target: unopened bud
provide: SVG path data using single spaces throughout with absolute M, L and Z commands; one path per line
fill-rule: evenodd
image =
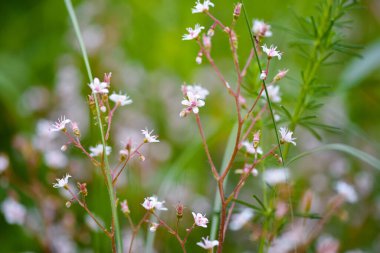
M 124 161 L 129 154 L 129 151 L 125 149 L 123 149 L 119 151 L 120 156 L 120 160 L 123 161 Z
M 260 79 L 262 80 L 266 80 L 267 76 L 267 75 L 266 71 L 262 71 L 260 75 Z
M 236 33 L 235 33 L 232 29 L 230 33 L 232 45 L 235 47 L 233 48 L 238 48 L 238 41 Z
M 158 223 L 152 222 L 149 229 L 151 233 L 152 232 L 155 232 L 157 229 L 159 225 Z
M 309 190 L 307 191 L 306 191 L 302 199 L 302 211 L 305 211 L 303 212 L 308 213 L 310 211 L 312 203 L 313 195 L 311 191 Z
M 79 137 L 80 136 L 80 132 L 77 122 L 72 121 L 71 123 L 71 127 L 74 134 Z
M 184 208 L 185 208 L 183 204 L 179 203 L 178 203 L 175 208 L 176 210 L 176 214 L 178 219 L 181 219 L 183 216 Z
M 104 105 L 100 107 L 100 109 L 103 113 L 106 112 L 106 105 L 105 107 Z
M 70 208 L 72 203 L 70 202 L 72 201 L 67 201 L 65 204 L 67 208 Z
M 283 69 L 285 70 L 280 70 L 277 75 L 273 78 L 273 82 L 279 81 L 280 80 L 284 78 L 289 70 L 287 69 Z
M 205 48 L 205 49 L 209 50 L 211 47 L 211 36 L 209 36 L 203 35 L 203 44 Z
M 139 158 L 143 163 L 145 160 L 146 159 L 144 155 L 140 154 Z
M 214 36 L 215 31 L 214 28 L 215 27 L 211 27 L 207 32 L 207 36 L 210 37 Z
M 104 83 L 105 81 L 108 85 L 109 86 L 111 81 L 112 73 L 111 72 L 107 74 L 106 72 L 104 75 Z
M 237 4 L 236 4 L 233 15 L 234 20 L 237 20 L 239 17 L 241 12 L 242 4 L 243 3 L 239 3 Z
M 85 197 L 89 194 L 88 193 L 86 186 L 86 183 L 80 183 L 78 182 L 77 184 L 81 194 Z
M 127 200 L 125 200 L 120 203 L 120 204 L 122 212 L 127 215 L 130 214 L 130 210 L 128 205 Z
M 202 62 L 202 55 L 203 55 L 201 51 L 200 51 L 197 56 L 196 58 L 196 62 L 197 64 L 201 64 Z
M 224 32 L 229 33 L 231 32 L 231 29 L 230 28 L 226 26 L 224 29 Z
M 67 150 L 67 145 L 62 145 L 61 147 L 61 151 L 64 152 Z
M 258 146 L 260 142 L 261 131 L 259 129 L 258 131 L 254 133 L 253 138 L 253 142 L 255 150 Z

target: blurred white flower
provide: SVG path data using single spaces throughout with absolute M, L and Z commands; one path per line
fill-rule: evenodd
M 275 185 L 281 183 L 286 182 L 290 174 L 288 169 L 286 168 L 278 168 L 274 169 L 268 169 L 263 172 L 263 180 L 269 184 L 271 185 Z
M 194 216 L 194 221 L 197 226 L 201 226 L 202 227 L 207 228 L 207 223 L 209 222 L 205 215 L 200 214 L 202 213 L 197 213 L 197 214 L 193 212 L 192 211 L 193 218 Z
M 110 95 L 109 99 L 114 102 L 119 104 L 121 106 L 128 105 L 132 103 L 133 102 L 130 98 L 130 97 L 126 95 L 113 93 L 114 94 Z
M 216 240 L 213 240 L 211 241 L 208 239 L 209 237 L 204 238 L 203 236 L 202 239 L 203 241 L 197 243 L 197 245 L 205 249 L 211 249 L 219 244 L 220 243 Z
M 276 85 L 268 85 L 267 88 L 268 94 L 271 101 L 271 102 L 276 103 L 281 102 L 280 89 L 280 87 Z M 266 97 L 266 93 L 264 91 L 262 94 L 263 97 Z
M 5 154 L 0 154 L 0 174 L 8 168 L 9 164 L 9 159 L 7 155 Z
M 340 245 L 339 246 L 339 241 L 334 238 L 334 237 L 327 235 L 323 235 L 321 236 L 320 236 L 317 242 L 317 253 L 337 253 Z
M 70 119 L 66 119 L 65 116 L 61 116 L 58 120 L 51 125 L 50 131 L 54 131 L 52 132 L 59 131 L 64 131 L 66 128 L 66 124 L 70 123 L 71 121 Z
M 3 213 L 6 221 L 10 224 L 16 224 L 21 225 L 24 223 L 27 211 L 25 207 L 24 206 L 20 204 L 12 198 L 8 197 L 2 204 L 1 207 Z
M 353 186 L 343 181 L 338 181 L 335 186 L 336 191 L 345 198 L 348 202 L 353 203 L 357 202 L 358 200 L 358 196 Z
M 270 31 L 271 27 L 271 26 L 265 23 L 264 21 L 255 19 L 253 22 L 253 24 L 252 31 L 254 35 L 262 37 L 270 37 L 272 36 L 272 32 Z
M 239 230 L 248 222 L 253 218 L 254 214 L 253 210 L 250 208 L 243 208 L 240 213 L 234 214 L 231 217 L 231 221 L 229 225 L 229 228 L 234 231 Z
M 209 0 L 204 0 L 203 4 L 198 0 L 196 3 L 195 7 L 192 9 L 192 13 L 201 13 L 209 10 L 209 6 L 214 7 L 214 4 Z
M 187 92 L 191 92 L 195 97 L 196 95 L 199 99 L 203 100 L 209 95 L 209 91 L 201 86 L 199 85 L 183 85 L 182 87 L 182 91 L 185 97 L 187 94 Z
M 183 110 L 181 111 L 180 115 L 181 117 L 185 116 L 192 111 L 194 114 L 198 114 L 199 112 L 199 107 L 203 107 L 205 104 L 205 102 L 201 99 L 200 99 L 199 95 L 196 95 L 189 91 L 187 93 L 187 99 L 182 100 L 182 105 L 188 106 Z
M 278 48 L 272 45 L 271 45 L 269 49 L 265 43 L 264 46 L 262 46 L 263 51 L 266 53 L 269 59 L 274 57 L 278 57 L 279 60 L 281 60 L 282 53 L 281 52 L 276 50 Z
M 56 179 L 57 183 L 53 184 L 53 187 L 56 188 L 62 188 L 66 186 L 67 186 L 68 182 L 68 179 L 72 176 L 68 174 L 66 174 L 66 176 L 61 179 Z
M 130 212 L 129 206 L 128 205 L 127 200 L 125 200 L 120 203 L 121 209 L 124 214 L 129 214 Z
M 237 169 L 235 170 L 235 174 L 245 174 L 249 172 L 252 166 L 252 164 L 244 164 L 244 168 L 242 169 Z M 259 173 L 257 169 L 255 168 L 253 168 L 251 172 L 252 175 L 256 177 Z
M 291 226 L 291 229 L 274 239 L 269 248 L 267 252 L 270 253 L 276 253 L 293 252 L 297 247 L 297 246 L 301 245 L 306 242 L 308 234 L 308 233 L 305 226 L 299 225 L 294 225 L 296 226 Z
M 259 147 L 255 148 L 253 144 L 254 143 L 252 143 L 248 141 L 245 141 L 241 144 L 245 147 L 247 152 L 251 154 L 261 154 L 259 155 L 263 154 L 263 151 L 261 147 Z
M 281 136 L 281 140 L 280 140 L 281 142 L 292 143 L 294 145 L 296 145 L 296 141 L 295 143 L 294 140 L 297 139 L 292 137 L 293 133 L 294 132 L 292 132 L 285 127 L 281 127 L 279 131 Z
M 101 81 L 97 78 L 96 79 L 95 77 L 93 82 L 89 84 L 89 86 L 94 94 L 98 94 L 96 93 L 103 94 L 107 94 L 109 92 L 108 89 L 108 84 L 105 82 L 99 82 Z
M 98 145 L 94 147 L 90 147 L 89 149 L 91 153 L 90 152 L 90 156 L 94 157 L 103 154 L 103 146 L 102 144 L 98 144 Z M 112 149 L 110 146 L 106 146 L 106 154 L 107 156 L 111 153 Z
M 143 203 L 142 204 L 143 207 L 147 210 L 151 210 L 155 209 L 160 210 L 164 210 L 162 211 L 168 210 L 164 205 L 165 201 L 159 202 L 156 196 L 153 196 L 145 198 Z
M 145 137 L 145 141 L 151 143 L 160 142 L 157 138 L 159 137 L 156 135 L 152 135 L 152 134 L 154 130 L 153 130 L 149 132 L 147 128 L 144 129 L 146 130 L 141 130 L 142 133 Z
M 99 227 L 92 217 L 90 215 L 86 215 L 85 218 L 85 222 L 88 227 L 93 231 L 95 232 L 99 232 L 101 231 Z M 93 214 L 98 221 L 104 226 L 104 221 L 96 215 L 94 214 Z
M 157 229 L 159 225 L 158 223 L 153 222 L 151 223 L 149 228 L 150 232 L 155 232 Z
M 264 70 L 263 70 L 260 75 L 260 80 L 266 80 L 267 76 L 267 72 Z
M 48 150 L 44 152 L 44 160 L 47 166 L 51 167 L 52 168 L 61 169 L 67 166 L 68 162 L 68 160 L 66 156 L 61 152 L 56 150 Z
M 182 40 L 191 40 L 197 38 L 202 30 L 204 29 L 204 27 L 199 25 L 200 24 L 196 24 L 194 29 L 190 27 L 191 28 L 186 28 L 186 30 L 187 30 L 189 34 L 187 34 L 183 35 Z

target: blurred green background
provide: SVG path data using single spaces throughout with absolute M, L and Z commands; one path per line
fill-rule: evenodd
M 146 127 L 153 128 L 162 141 L 145 149 L 146 162 L 142 163 L 136 160 L 129 166 L 119 190 L 119 199 L 128 199 L 133 217 L 136 221 L 142 216 L 141 201 L 149 195 L 162 193 L 170 210 L 179 200 L 188 207 L 185 224 L 191 224 L 191 210 L 210 213 L 214 186 L 194 121 L 190 118 L 180 119 L 178 115 L 182 96 L 180 88 L 183 83 L 200 83 L 209 89 L 211 94 L 201 113 L 213 155 L 219 166 L 234 120 L 233 101 L 229 100 L 208 64 L 197 65 L 194 61 L 199 49 L 195 43 L 180 40 L 186 28 L 198 23 L 208 26 L 212 23 L 206 16 L 190 14 L 195 1 L 157 0 L 139 0 L 119 1 L 94 0 L 90 1 L 73 1 L 90 58 L 93 74 L 100 77 L 106 72 L 112 72 L 112 89 L 129 93 L 134 103 L 116 113 L 111 143 L 114 148 L 113 165 L 117 162 L 117 152 L 130 137 L 141 140 L 140 130 Z M 50 186 L 54 180 L 69 171 L 77 181 L 87 181 L 89 186 L 89 206 L 106 222 L 109 215 L 107 193 L 99 171 L 95 171 L 77 150 L 71 148 L 63 155 L 47 153 L 60 147 L 66 140 L 58 137 L 52 142 L 43 131 L 43 119 L 54 121 L 61 115 L 77 120 L 83 133 L 82 142 L 87 146 L 99 144 L 99 137 L 88 110 L 85 97 L 89 93 L 87 76 L 75 36 L 63 1 L 33 0 L 0 1 L 1 20 L 0 61 L 0 152 L 9 158 L 8 172 L 1 173 L 0 201 L 12 195 L 28 208 L 27 226 L 9 225 L 0 214 L 0 234 L 1 252 L 49 252 L 53 244 L 54 252 L 109 252 L 109 242 L 102 234 L 88 229 L 82 210 L 76 205 L 67 210 L 63 196 Z M 334 86 L 334 93 L 324 100 L 325 106 L 321 111 L 321 120 L 342 128 L 341 134 L 324 133 L 324 143 L 343 142 L 379 158 L 380 148 L 380 2 L 376 0 L 361 1 L 361 8 L 349 13 L 352 29 L 342 31 L 346 41 L 363 46 L 358 52 L 363 58 L 337 54 L 338 65 L 323 67 L 318 77 L 323 82 Z M 371 166 L 341 154 L 332 152 L 313 156 L 321 162 L 316 165 L 307 160 L 297 163 L 299 192 L 309 188 L 323 193 L 323 186 L 314 186 L 311 179 L 314 175 L 326 177 L 331 192 L 331 182 L 340 176 L 354 181 L 359 174 L 372 179 L 372 186 L 368 193 L 363 195 L 359 204 L 349 206 L 347 210 L 355 215 L 344 222 L 335 220 L 327 230 L 341 241 L 341 253 L 357 248 L 367 252 L 380 252 L 380 208 L 379 187 L 376 182 L 380 174 Z M 289 76 L 282 85 L 284 100 L 297 89 L 300 72 L 304 63 L 291 43 L 298 39 L 280 27 L 298 29 L 294 13 L 306 17 L 317 13 L 313 1 L 293 0 L 246 1 L 247 11 L 251 18 L 263 19 L 272 25 L 274 36 L 267 40 L 268 44 L 275 43 L 284 54 L 283 60 L 272 66 L 274 72 L 276 68 L 290 68 Z M 233 76 L 231 53 L 224 36 L 217 32 L 213 40 L 212 55 L 226 75 Z M 255 247 L 248 234 L 239 237 L 240 232 L 227 238 L 226 252 L 254 252 Z M 177 243 L 165 230 L 157 230 L 155 246 L 158 252 L 179 252 Z M 235 1 L 214 1 L 213 14 L 228 24 L 231 19 Z M 244 60 L 249 53 L 251 46 L 246 27 L 242 18 L 236 28 L 239 38 L 239 56 Z M 319 145 L 315 139 L 302 131 L 297 135 L 301 150 Z M 189 244 L 194 245 L 203 236 L 208 235 L 208 230 L 199 229 L 191 236 Z M 123 232 L 128 236 L 126 220 L 122 218 Z M 202 248 L 189 246 L 190 252 L 202 252 Z M 169 220 L 175 214 L 171 211 L 163 216 Z

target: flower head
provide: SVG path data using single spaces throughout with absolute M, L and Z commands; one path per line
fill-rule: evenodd
M 205 0 L 202 5 L 199 0 L 196 3 L 195 7 L 192 9 L 192 13 L 201 13 L 209 10 L 209 6 L 214 7 L 214 4 L 209 0 Z
M 261 37 L 270 37 L 272 36 L 272 32 L 270 31 L 271 27 L 271 26 L 267 24 L 263 21 L 255 19 L 253 22 L 253 26 L 252 31 L 254 34 L 255 35 Z
M 229 228 L 234 231 L 241 229 L 245 224 L 253 218 L 254 214 L 253 210 L 250 208 L 244 208 L 240 213 L 234 214 L 231 217 L 231 221 L 229 225 Z
M 126 95 L 113 93 L 114 94 L 110 95 L 109 99 L 118 104 L 121 106 L 128 105 L 132 103 L 133 101 L 129 98 L 130 97 Z
M 145 198 L 143 203 L 142 204 L 143 207 L 147 210 L 151 210 L 155 209 L 160 210 L 168 210 L 164 205 L 165 201 L 159 202 L 156 196 L 153 196 Z
M 270 59 L 274 57 L 278 57 L 279 60 L 281 60 L 282 53 L 281 52 L 276 50 L 278 48 L 272 45 L 271 45 L 269 49 L 266 45 L 266 44 L 263 46 L 262 47 L 263 51 L 267 54 L 268 58 Z
M 201 226 L 202 227 L 207 228 L 207 223 L 209 222 L 207 218 L 205 216 L 200 213 L 194 214 L 196 213 L 192 212 L 193 218 L 194 216 L 194 221 L 197 226 Z
M 127 200 L 125 200 L 120 203 L 121 209 L 121 211 L 125 214 L 129 214 L 130 212 L 129 206 L 128 205 Z
M 158 223 L 153 222 L 151 223 L 149 228 L 150 232 L 155 232 L 157 229 L 159 225 Z
M 186 30 L 187 30 L 189 34 L 187 34 L 183 35 L 182 40 L 191 40 L 197 38 L 204 27 L 199 25 L 200 24 L 196 24 L 194 29 L 190 27 L 191 28 L 186 28 Z
M 277 168 L 275 169 L 268 169 L 263 172 L 263 178 L 265 182 L 271 185 L 275 185 L 277 184 L 286 182 L 288 177 L 289 177 L 289 170 L 286 168 Z
M 199 85 L 183 85 L 181 88 L 184 95 L 185 97 L 187 94 L 187 92 L 190 92 L 194 94 L 194 95 L 200 97 L 198 98 L 203 100 L 209 95 L 209 91 L 201 86 Z
M 358 196 L 353 186 L 343 181 L 340 181 L 336 183 L 335 188 L 337 192 L 345 198 L 348 202 L 353 203 L 357 202 L 358 198 Z
M 242 144 L 246 149 L 247 152 L 251 154 L 261 154 L 259 155 L 263 154 L 263 150 L 259 147 L 254 148 L 256 147 L 253 144 L 253 143 L 246 141 L 245 140 Z
M 289 129 L 285 127 L 281 127 L 279 131 L 281 136 L 281 140 L 279 140 L 283 143 L 291 143 L 296 146 L 296 142 L 293 140 L 297 139 L 292 137 L 293 133 Z
M 252 164 L 244 164 L 244 168 L 242 169 L 237 169 L 235 170 L 235 174 L 246 174 L 250 172 L 251 170 L 251 174 L 255 177 L 258 176 L 259 173 L 257 169 L 256 168 L 252 168 Z
M 141 130 L 142 134 L 145 136 L 145 140 L 143 141 L 151 143 L 157 142 L 161 142 L 157 139 L 159 137 L 156 135 L 152 135 L 153 130 L 149 132 L 147 128 L 144 129 L 146 130 Z
M 66 174 L 66 176 L 61 179 L 56 179 L 57 183 L 53 184 L 53 187 L 56 188 L 62 188 L 66 186 L 67 186 L 68 182 L 68 179 L 72 176 L 68 174 Z
M 211 249 L 219 244 L 220 243 L 216 240 L 213 240 L 211 241 L 208 239 L 209 237 L 204 238 L 203 236 L 202 239 L 203 241 L 197 243 L 197 245 L 205 249 Z
M 90 147 L 89 150 L 91 151 L 90 156 L 94 157 L 103 154 L 103 146 L 102 144 L 98 144 L 98 145 L 94 147 Z M 106 146 L 106 154 L 107 156 L 111 153 L 112 149 L 110 146 Z
M 71 121 L 70 119 L 66 119 L 65 116 L 61 116 L 57 121 L 53 123 L 50 129 L 50 131 L 65 131 L 66 129 L 66 124 L 70 123 Z
M 199 111 L 199 107 L 203 107 L 205 104 L 205 102 L 201 99 L 199 95 L 195 95 L 193 92 L 189 91 L 187 93 L 187 99 L 185 98 L 182 102 L 181 101 L 182 105 L 188 106 L 186 108 L 181 111 L 180 115 L 181 117 L 185 116 L 191 112 L 191 111 L 195 114 L 197 114 Z
M 280 89 L 280 87 L 276 85 L 268 85 L 267 88 L 268 94 L 271 101 L 271 102 L 276 103 L 281 102 Z M 263 97 L 266 97 L 266 93 L 264 91 L 262 94 Z
M 93 93 L 98 94 L 96 93 L 103 94 L 107 94 L 109 92 L 108 89 L 108 83 L 104 82 L 99 82 L 101 81 L 97 78 L 94 78 L 94 80 L 93 82 L 89 84 L 89 86 L 91 89 Z
M 24 223 L 27 211 L 25 207 L 12 198 L 8 198 L 1 204 L 1 209 L 4 215 L 6 221 L 10 224 L 16 224 L 21 225 Z

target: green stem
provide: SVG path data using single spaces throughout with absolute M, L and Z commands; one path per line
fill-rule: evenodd
M 122 247 L 122 243 L 117 212 L 117 209 L 115 199 L 115 194 L 112 182 L 112 178 L 107 155 L 104 155 L 104 166 L 105 174 L 107 182 L 107 188 L 109 196 L 112 216 L 112 225 L 114 229 L 113 234 L 116 241 L 116 252 L 121 253 L 123 248 Z M 79 43 L 89 79 L 92 83 L 93 78 L 88 58 L 85 47 L 80 30 L 79 26 L 74 10 L 71 0 L 65 0 L 65 4 L 70 16 L 71 21 L 74 27 L 75 32 Z M 100 111 L 99 104 L 97 99 L 96 94 L 93 94 L 96 106 L 97 118 L 98 123 L 102 142 L 103 146 L 103 154 L 106 154 L 106 144 L 103 126 Z

